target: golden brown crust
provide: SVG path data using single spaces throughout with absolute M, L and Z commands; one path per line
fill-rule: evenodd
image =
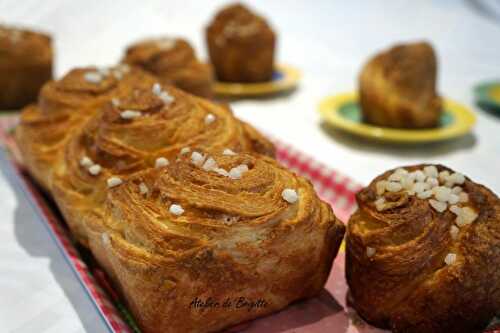
M 442 108 L 441 100 L 436 91 L 437 65 L 436 55 L 431 45 L 425 42 L 409 44 L 398 45 L 373 57 L 362 69 L 359 79 L 359 88 L 360 102 L 364 121 L 378 126 L 400 128 L 428 128 L 438 126 Z
M 0 25 L 0 109 L 17 109 L 35 101 L 41 87 L 44 83 L 52 78 L 52 72 L 53 54 L 50 36 L 42 33 Z
M 63 148 L 70 136 L 82 126 L 98 109 L 112 98 L 119 90 L 134 86 L 150 86 L 157 81 L 153 77 L 138 69 L 119 66 L 109 70 L 100 82 L 89 82 L 84 77 L 89 73 L 94 73 L 98 70 L 94 67 L 73 69 L 58 81 L 51 81 L 44 85 L 41 91 L 38 103 L 25 108 L 20 117 L 20 123 L 16 130 L 16 139 L 26 166 L 34 177 L 46 190 L 50 190 L 50 180 L 54 166 L 58 164 L 62 156 Z
M 220 11 L 206 29 L 206 42 L 208 47 L 210 58 L 215 70 L 217 78 L 222 81 L 233 82 L 260 82 L 270 80 L 273 74 L 275 42 L 276 37 L 274 32 L 264 18 L 258 16 L 241 4 L 233 4 Z
M 195 95 L 208 98 L 212 97 L 212 93 L 213 75 L 211 66 L 200 62 L 196 57 L 194 50 L 186 40 L 178 38 L 156 38 L 141 41 L 132 45 L 127 48 L 123 62 L 132 65 L 138 66 L 147 71 L 157 76 L 164 85 L 170 84 Z
M 213 332 L 238 323 L 279 310 L 295 300 L 317 294 L 323 287 L 343 237 L 344 227 L 334 216 L 330 207 L 318 199 L 310 183 L 283 168 L 274 160 L 263 156 L 239 154 L 232 156 L 200 150 L 203 154 L 213 157 L 219 166 L 227 170 L 244 163 L 250 169 L 239 179 L 232 179 L 194 165 L 186 154 L 180 156 L 166 167 L 139 172 L 122 184 L 110 190 L 105 204 L 99 213 L 86 215 L 91 250 L 120 288 L 143 332 Z M 246 308 L 237 308 L 235 304 L 228 308 L 222 308 L 222 302 L 227 299 L 236 300 L 240 296 L 254 301 L 262 298 L 266 304 L 250 311 Z M 299 194 L 299 201 L 291 205 L 280 196 L 284 188 L 294 188 Z M 204 301 L 210 298 L 220 303 L 218 308 L 195 308 L 189 304 L 197 298 Z M 180 205 L 185 211 L 177 217 L 168 210 L 172 204 Z M 147 193 L 140 193 L 141 182 L 147 189 Z
M 392 207 L 377 209 L 374 201 L 377 197 L 376 185 L 379 180 L 386 179 L 393 171 L 388 171 L 374 180 L 371 184 L 357 195 L 358 209 L 349 221 L 346 239 L 346 275 L 355 308 L 368 322 L 383 328 L 389 328 L 395 332 L 481 332 L 500 309 L 500 200 L 492 191 L 466 178 L 462 186 L 469 199 L 467 204 L 477 212 L 478 216 L 471 224 L 460 227 L 458 236 L 453 237 L 451 230 L 456 222 L 456 215 L 450 209 L 440 213 L 431 206 L 429 200 L 399 192 L 386 194 Z M 451 253 L 456 253 L 456 261 L 446 265 L 444 258 Z M 422 169 L 423 165 L 405 167 L 410 171 Z M 439 164 L 438 171 L 451 170 Z M 367 248 L 377 250 L 369 256 Z
M 133 87 L 119 91 L 115 96 L 120 102 L 118 106 L 108 103 L 82 127 L 76 129 L 66 145 L 64 155 L 54 174 L 52 188 L 54 197 L 73 232 L 81 243 L 86 244 L 86 233 L 81 222 L 81 218 L 103 202 L 106 191 L 106 180 L 113 176 L 125 176 L 143 169 L 154 167 L 157 158 L 163 157 L 171 161 L 175 160 L 182 149 L 188 147 L 210 148 L 221 152 L 225 149 L 230 149 L 236 152 L 259 152 L 273 154 L 272 145 L 265 139 L 249 135 L 242 123 L 236 119 L 228 108 L 188 94 L 172 87 L 163 88 L 174 100 L 170 103 L 166 103 L 152 91 L 151 85 L 143 88 Z M 88 166 L 82 166 L 80 162 L 83 157 L 87 157 L 102 168 L 98 175 L 92 175 Z M 126 110 L 135 110 L 141 112 L 141 116 L 134 119 L 123 119 L 120 114 Z M 207 122 L 207 117 L 212 117 L 212 122 Z M 259 146 L 254 142 L 262 142 Z M 262 147 L 269 148 L 265 152 Z

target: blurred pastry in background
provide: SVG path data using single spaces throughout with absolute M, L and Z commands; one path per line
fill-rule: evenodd
M 350 217 L 346 239 L 346 276 L 352 298 L 352 304 L 359 314 L 371 324 L 397 332 L 439 333 L 444 332 L 464 333 L 483 332 L 490 321 L 500 310 L 500 199 L 492 191 L 461 174 L 441 165 L 415 165 L 385 172 L 374 180 L 369 186 L 358 193 L 356 197 L 359 209 Z
M 184 39 L 163 37 L 143 40 L 133 44 L 127 48 L 125 56 L 122 61 L 124 63 L 137 66 L 157 76 L 163 85 L 173 85 L 192 94 L 204 97 L 212 97 L 212 92 L 213 74 L 211 66 L 203 63 L 198 60 L 194 50 L 190 44 Z
M 39 90 L 44 83 L 52 78 L 53 56 L 53 52 L 51 42 L 51 37 L 43 33 L 2 25 L 0 25 L 0 109 L 18 109 L 36 100 Z
M 247 83 L 269 81 L 272 77 L 273 72 L 276 35 L 264 18 L 257 15 L 241 4 L 233 4 L 220 11 L 206 29 L 206 38 L 210 59 L 214 67 L 217 79 L 221 81 Z
M 364 121 L 371 124 L 385 127 L 400 128 L 430 128 L 438 126 L 442 109 L 441 99 L 436 91 L 437 71 L 437 59 L 431 44 L 424 42 L 397 45 L 373 57 L 362 69 L 359 79 L 359 96 Z

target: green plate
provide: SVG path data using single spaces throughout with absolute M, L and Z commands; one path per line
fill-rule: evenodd
M 403 129 L 380 127 L 362 122 L 361 110 L 358 101 L 357 93 L 346 93 L 327 97 L 320 102 L 319 111 L 322 117 L 327 123 L 333 127 L 356 135 L 378 140 L 383 141 L 403 143 L 420 143 L 446 140 L 462 136 L 468 133 L 475 123 L 475 116 L 468 108 L 447 98 L 443 98 L 444 111 L 440 120 L 440 126 L 436 128 L 426 129 Z
M 485 108 L 489 110 L 492 110 L 500 112 L 500 81 L 491 81 L 487 82 L 477 85 L 474 89 L 474 93 L 476 102 L 481 108 Z
M 340 106 L 338 111 L 341 117 L 343 117 L 349 121 L 357 123 L 362 123 L 362 113 L 359 104 L 356 102 L 349 102 Z M 440 118 L 439 125 L 440 128 L 444 128 L 452 125 L 456 120 L 456 118 L 452 112 L 448 110 L 444 110 Z

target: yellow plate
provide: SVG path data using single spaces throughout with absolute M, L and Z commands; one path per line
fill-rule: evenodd
M 277 65 L 275 68 L 272 79 L 268 82 L 250 83 L 237 83 L 216 81 L 214 85 L 214 90 L 216 94 L 236 97 L 253 96 L 263 96 L 287 91 L 296 87 L 301 75 L 297 69 L 287 65 Z
M 440 120 L 440 127 L 429 129 L 398 129 L 381 127 L 369 124 L 363 123 L 361 119 L 361 111 L 358 102 L 358 98 L 356 93 L 346 93 L 333 96 L 327 97 L 320 102 L 319 111 L 324 120 L 330 125 L 334 127 L 356 135 L 381 141 L 404 143 L 420 143 L 446 140 L 458 137 L 467 134 L 471 129 L 476 121 L 474 114 L 466 107 L 454 101 L 444 98 L 444 111 Z

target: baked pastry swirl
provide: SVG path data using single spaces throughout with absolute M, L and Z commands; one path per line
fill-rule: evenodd
M 216 75 L 220 81 L 235 82 L 258 82 L 267 81 L 272 78 L 274 63 L 274 55 L 276 35 L 264 18 L 257 15 L 241 4 L 233 4 L 220 11 L 206 29 L 206 38 L 210 59 L 215 69 Z
M 181 154 L 165 167 L 150 169 L 135 174 L 109 190 L 102 213 L 86 216 L 91 251 L 120 288 L 142 332 L 213 332 L 238 323 L 279 310 L 295 300 L 315 295 L 322 290 L 343 237 L 344 227 L 335 217 L 330 207 L 319 199 L 308 181 L 283 168 L 273 159 L 260 155 L 232 154 L 194 149 L 188 154 Z M 238 302 L 240 298 L 258 305 L 249 310 L 250 303 Z
M 128 47 L 124 58 L 122 62 L 139 67 L 153 74 L 158 77 L 161 83 L 165 85 L 170 84 L 195 95 L 208 98 L 212 96 L 213 73 L 210 65 L 202 63 L 196 58 L 195 51 L 186 40 L 179 38 L 172 38 L 164 37 L 144 40 L 136 43 Z
M 390 329 L 394 332 L 453 332 L 462 333 L 481 332 L 500 309 L 500 200 L 492 191 L 462 175 L 440 165 L 418 165 L 385 172 L 357 195 L 358 209 L 349 220 L 346 240 L 346 275 L 355 308 L 362 317 L 376 326 Z
M 359 79 L 359 95 L 363 118 L 368 123 L 384 127 L 405 128 L 429 128 L 438 126 L 442 108 L 442 102 L 436 91 L 437 71 L 437 62 L 435 53 L 431 45 L 425 42 L 398 45 L 373 57 L 362 69 Z
M 35 101 L 41 87 L 44 83 L 52 78 L 52 73 L 53 53 L 50 36 L 42 33 L 0 25 L 0 109 L 17 109 Z
M 16 139 L 25 164 L 33 176 L 46 190 L 50 190 L 50 180 L 53 169 L 60 159 L 66 142 L 73 133 L 103 105 L 111 100 L 114 95 L 121 89 L 132 87 L 150 86 L 157 82 L 155 78 L 140 70 L 124 65 L 120 65 L 116 67 L 99 69 L 94 67 L 73 69 L 59 80 L 49 82 L 43 86 L 37 104 L 26 107 L 21 113 L 19 125 L 16 129 Z
M 236 119 L 228 108 L 188 94 L 170 86 L 166 87 L 157 83 L 139 88 L 130 86 L 117 91 L 112 102 L 108 103 L 83 126 L 76 128 L 65 146 L 64 156 L 54 172 L 52 187 L 52 191 L 56 201 L 77 240 L 85 245 L 87 241 L 82 219 L 104 201 L 109 179 L 119 179 L 143 169 L 164 165 L 175 160 L 180 153 L 188 153 L 192 147 L 210 148 L 232 152 L 248 151 L 274 155 L 273 145 L 248 125 Z

